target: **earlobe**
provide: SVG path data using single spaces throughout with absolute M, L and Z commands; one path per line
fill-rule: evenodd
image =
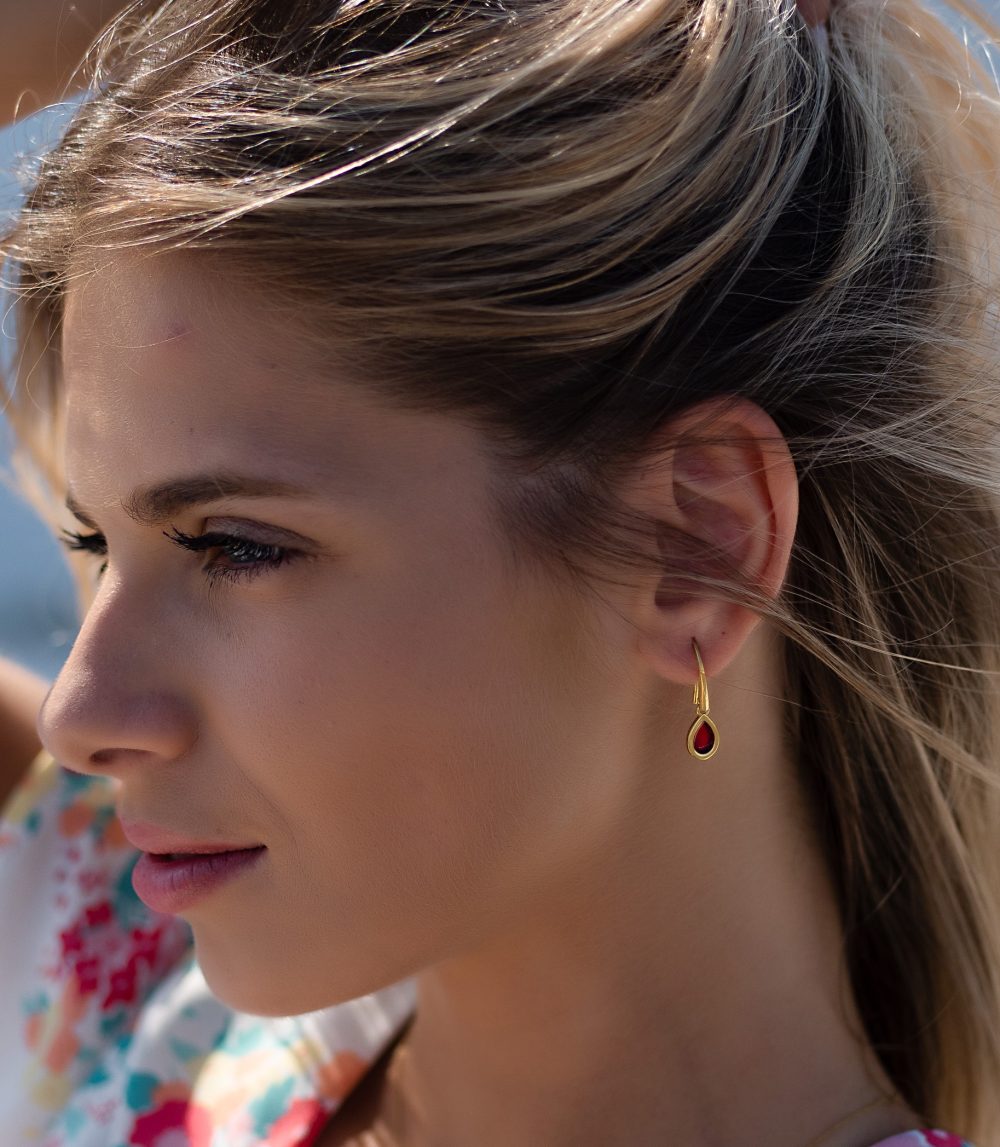
M 649 586 L 643 608 L 644 649 L 655 657 L 658 671 L 668 679 L 689 684 L 696 667 L 691 638 L 696 638 L 707 673 L 716 675 L 734 658 L 761 619 L 761 607 L 778 596 L 786 575 L 798 516 L 797 474 L 787 443 L 771 416 L 750 400 L 730 396 L 697 404 L 664 427 L 665 446 L 656 464 L 645 469 L 638 496 L 645 512 L 656 515 L 664 572 Z M 735 600 L 724 593 L 727 583 L 743 588 Z

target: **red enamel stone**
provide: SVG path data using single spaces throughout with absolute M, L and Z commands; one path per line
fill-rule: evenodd
M 696 730 L 693 742 L 695 751 L 701 754 L 710 752 L 715 743 L 715 736 L 713 730 L 706 722 L 702 722 Z

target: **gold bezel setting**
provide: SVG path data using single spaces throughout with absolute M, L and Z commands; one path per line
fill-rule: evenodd
M 714 756 L 718 749 L 720 740 L 718 729 L 711 717 L 707 713 L 697 715 L 690 727 L 687 737 L 687 747 L 690 754 L 700 760 L 707 760 Z M 713 739 L 711 747 L 706 751 L 698 751 L 695 747 L 695 735 L 702 724 L 706 724 L 712 733 Z

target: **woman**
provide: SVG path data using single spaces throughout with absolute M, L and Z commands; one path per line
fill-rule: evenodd
M 1000 1129 L 1000 877 L 997 866 L 997 360 L 990 264 L 997 114 L 984 68 L 918 0 L 844 0 L 830 12 L 769 0 L 470 0 L 462 3 L 172 0 L 127 12 L 101 39 L 89 98 L 51 156 L 6 248 L 17 283 L 14 418 L 25 449 L 59 500 L 88 605 L 78 639 L 38 719 L 45 752 L 9 807 L 11 868 L 38 944 L 8 962 L 26 1033 L 19 1063 L 36 1096 L 17 1111 L 43 1143 L 314 1143 L 374 1147 L 491 1147 L 685 1143 L 694 1147 L 951 1147 Z M 260 1063 L 281 1052 L 292 1067 L 261 1084 Z

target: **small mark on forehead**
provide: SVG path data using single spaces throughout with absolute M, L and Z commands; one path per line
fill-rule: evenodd
M 168 323 L 164 332 L 163 341 L 170 341 L 181 338 L 191 333 L 192 329 L 191 324 L 187 321 L 183 319 L 175 319 Z

